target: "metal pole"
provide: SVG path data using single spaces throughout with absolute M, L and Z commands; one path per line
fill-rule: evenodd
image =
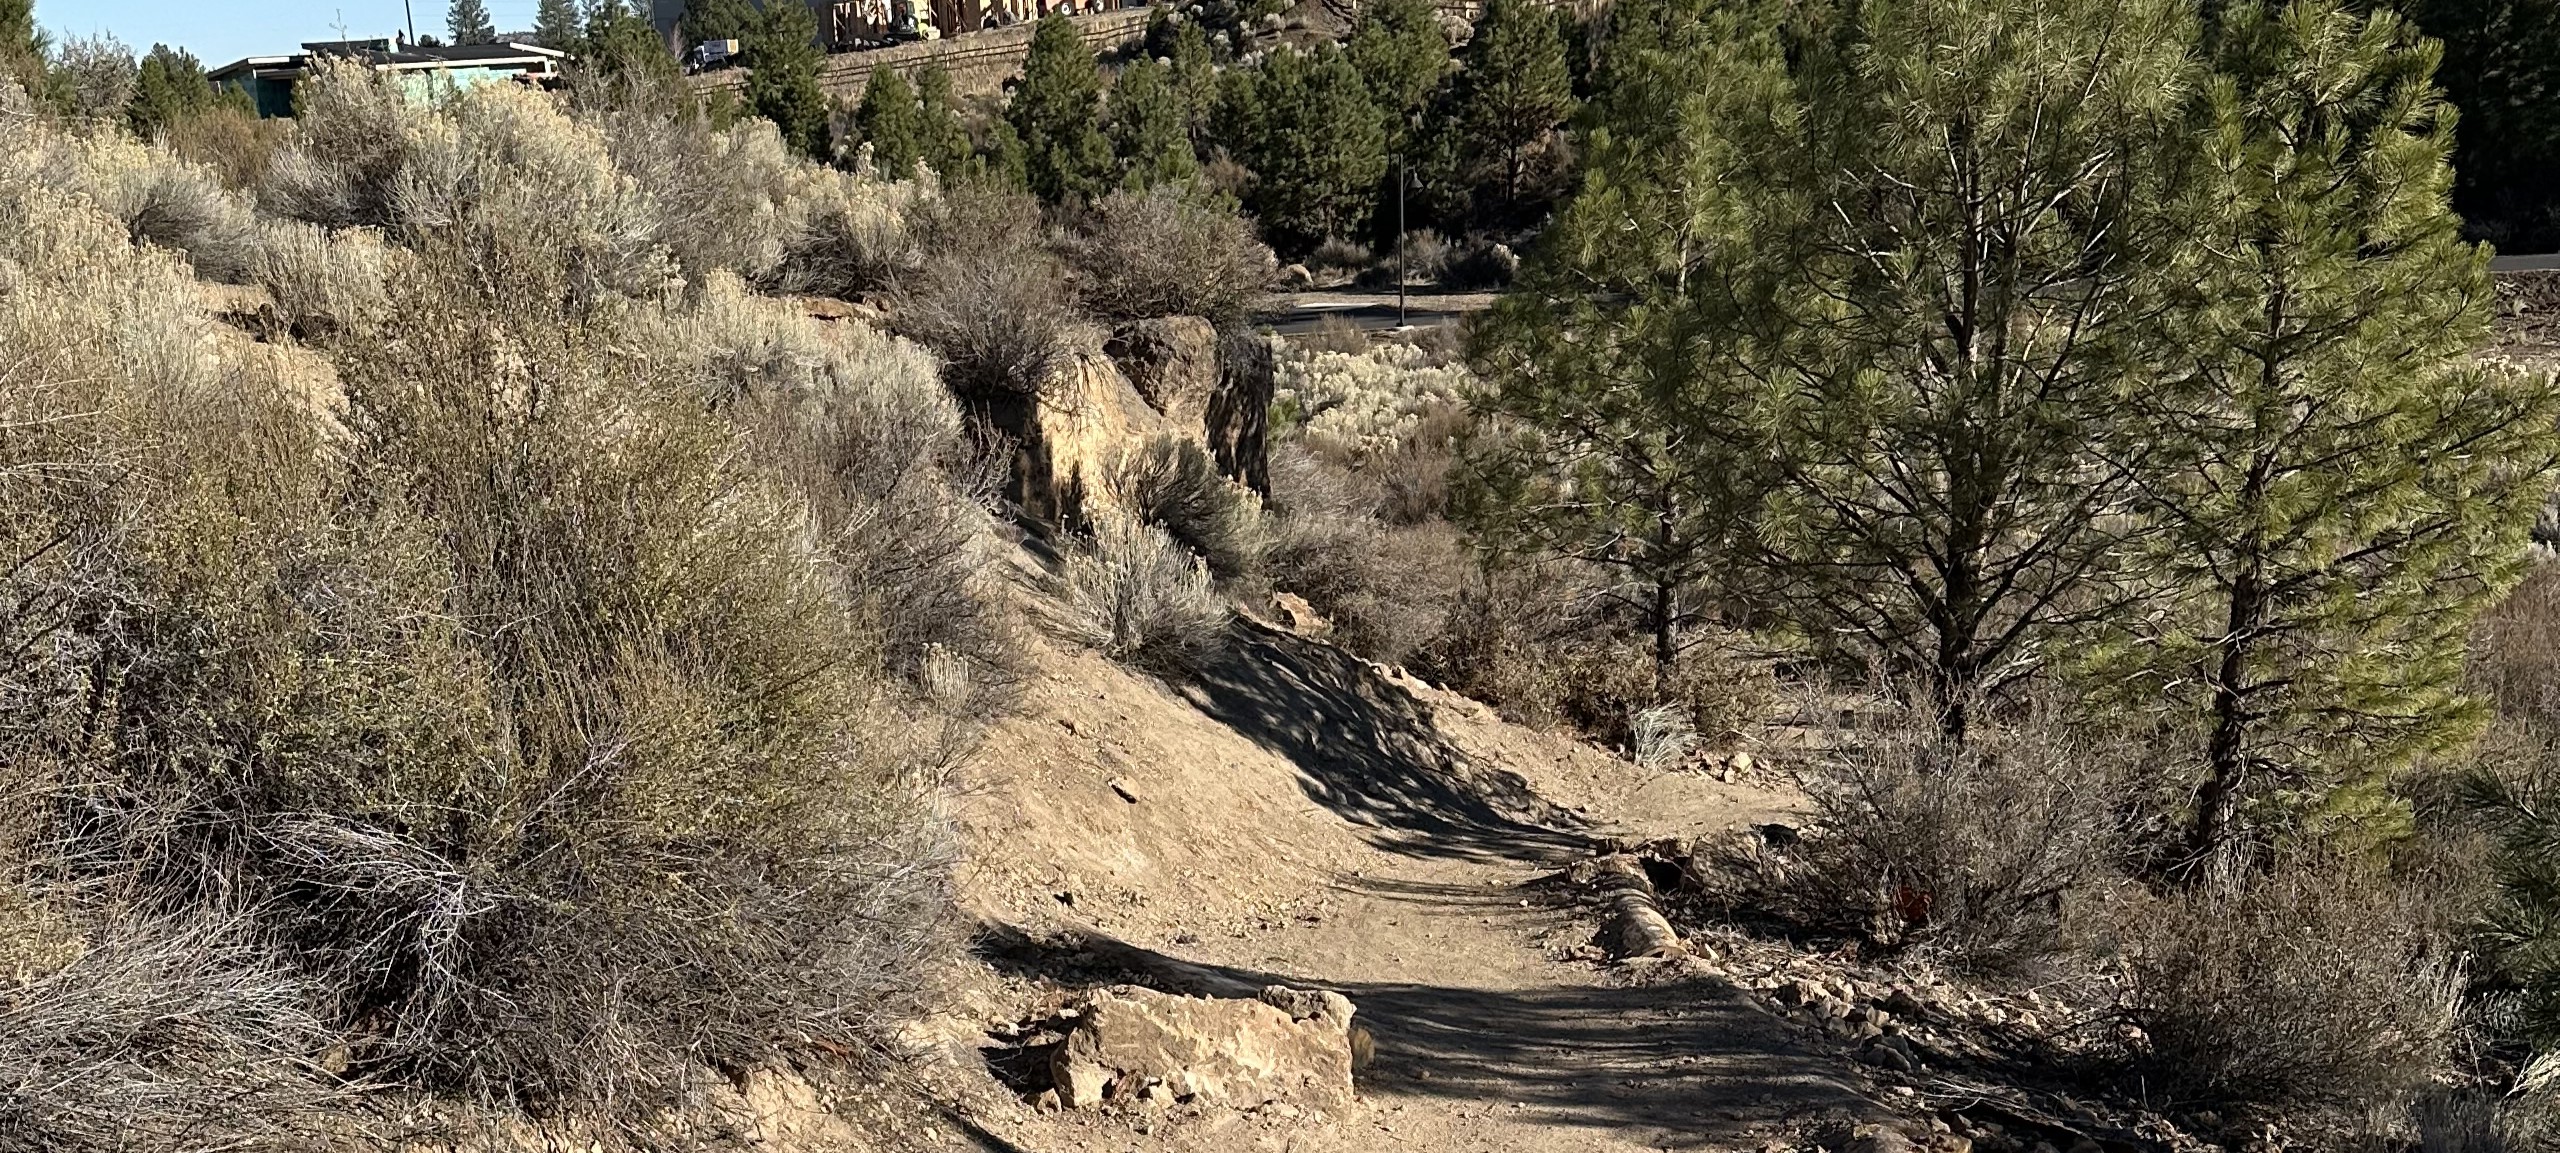
M 1399 329 L 1406 325 L 1407 272 L 1406 261 L 1405 176 L 1399 156 L 1396 166 L 1398 234 L 1397 238 L 1398 304 Z
M 414 28 L 414 16 L 410 0 L 404 0 L 404 19 L 407 29 L 409 42 L 413 47 L 417 42 L 417 35 Z

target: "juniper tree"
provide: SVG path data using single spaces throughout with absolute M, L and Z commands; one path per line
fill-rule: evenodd
M 1766 476 L 1748 418 L 1770 285 L 1754 252 L 1763 233 L 1794 228 L 1794 221 L 1761 215 L 1784 204 L 1749 192 L 1766 187 L 1790 88 L 1773 21 L 1748 6 L 1693 0 L 1622 0 L 1611 12 L 1614 41 L 1595 94 L 1580 185 L 1544 236 L 1518 285 L 1493 308 L 1471 348 L 1487 382 L 1474 403 L 1497 431 L 1470 443 L 1457 510 L 1479 540 L 1497 550 L 1569 557 L 1625 572 L 1624 599 L 1651 633 L 1657 692 L 1667 696 L 1690 627 L 1710 615 L 1722 584 L 1735 577 Z
M 1024 61 L 1022 77 L 1008 107 L 1008 119 L 1023 148 L 1025 174 L 1031 190 L 1048 202 L 1098 195 L 1112 183 L 1113 153 L 1100 125 L 1100 75 L 1093 55 L 1066 17 L 1054 14 L 1040 20 Z
M 1190 132 L 1190 114 L 1167 66 L 1143 58 L 1120 69 L 1111 91 L 1108 131 L 1123 187 L 1135 190 L 1189 180 L 1198 169 Z
M 149 141 L 172 125 L 223 103 L 245 104 L 245 95 L 234 89 L 217 91 L 192 53 L 156 43 L 138 64 L 133 89 L 125 110 L 126 125 L 136 136 Z
M 447 26 L 451 43 L 457 45 L 474 45 L 494 42 L 498 36 L 493 21 L 484 0 L 451 0 L 448 7 Z
M 641 89 L 672 84 L 676 76 L 676 64 L 648 17 L 632 9 L 624 0 L 597 0 L 587 11 L 580 41 L 583 69 L 596 78 Z
M 1463 55 L 1463 66 L 1455 82 L 1454 127 L 1465 147 L 1498 172 L 1504 209 L 1515 208 L 1533 149 L 1569 117 L 1573 106 L 1571 80 L 1556 14 L 1538 0 L 1490 0 Z
M 1808 637 L 1834 641 L 1930 698 L 1948 735 L 1961 738 L 1977 701 L 2038 667 L 2058 638 L 2108 616 L 2135 482 L 2157 437 L 2129 424 L 2125 395 L 2144 384 L 2168 279 L 2159 261 L 2185 238 L 2160 209 L 2162 176 L 2178 143 L 2179 89 L 2189 72 L 2193 21 L 2167 0 L 1882 0 L 1860 6 L 1853 35 L 1805 37 L 1799 45 L 1797 160 L 1773 195 L 1802 206 L 1786 263 L 1803 286 L 1787 296 L 1787 339 L 1764 403 L 1779 484 L 1760 526 L 1775 585 Z
M 816 77 L 823 55 L 817 43 L 816 23 L 807 6 L 784 0 L 769 5 L 742 47 L 750 71 L 745 90 L 749 110 L 775 124 L 788 144 L 803 154 L 824 162 L 832 151 L 828 101 Z
M 870 73 L 854 120 L 862 141 L 871 148 L 871 160 L 876 173 L 888 179 L 912 178 L 924 151 L 922 118 L 916 97 L 903 77 L 892 67 L 875 67 Z
M 2242 868 L 2253 842 L 2308 822 L 2369 817 L 2380 784 L 2419 755 L 2468 737 L 2479 711 L 2458 692 L 2470 620 L 2517 577 L 2537 508 L 2552 482 L 2555 395 L 2548 381 L 2474 363 L 2494 306 L 2485 248 L 2465 243 L 2449 203 L 2454 115 L 2431 82 L 2438 51 L 2388 11 L 2361 16 L 2326 0 L 2298 0 L 2283 7 L 2235 6 L 2214 38 L 2212 78 L 2198 99 L 2204 135 L 2179 208 L 2193 241 L 2181 247 L 2181 375 L 2152 419 L 2177 452 L 2145 506 L 2164 528 L 2154 559 L 2175 588 L 2174 610 L 2138 636 L 2164 698 L 2198 722 L 2204 768 L 2186 848 L 2197 877 L 2228 880 Z
M 34 0 L 0 0 L 0 79 L 14 80 L 31 94 L 40 93 L 45 85 L 47 59 L 50 47 L 49 38 L 34 19 Z

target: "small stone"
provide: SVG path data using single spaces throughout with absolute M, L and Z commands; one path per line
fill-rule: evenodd
M 1863 1125 L 1855 1127 L 1847 1147 L 1847 1153 L 1913 1153 L 1914 1147 L 1910 1140 L 1898 1130 L 1882 1125 Z
M 1889 1045 L 1873 1044 L 1860 1052 L 1860 1059 L 1871 1065 L 1894 1072 L 1907 1073 L 1913 1069 L 1913 1063 L 1907 1054 Z

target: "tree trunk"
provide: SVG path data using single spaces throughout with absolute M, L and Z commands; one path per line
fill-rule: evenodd
M 2254 570 L 2243 573 L 2233 586 L 2212 697 L 2213 727 L 2207 747 L 2208 777 L 2196 791 L 2196 811 L 2190 832 L 2185 868 L 2192 883 L 2212 885 L 2228 882 L 2237 875 L 2241 863 L 2240 808 L 2248 783 L 2246 686 L 2248 648 L 2263 613 L 2263 593 Z

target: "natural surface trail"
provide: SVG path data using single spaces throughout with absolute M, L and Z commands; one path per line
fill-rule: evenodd
M 1044 652 L 1020 717 L 997 734 L 963 818 L 973 834 L 966 895 L 985 923 L 980 950 L 989 967 L 950 1030 L 960 1053 L 969 1034 L 1057 989 L 1126 981 L 1186 993 L 1244 995 L 1273 982 L 1347 993 L 1377 1044 L 1353 1114 L 1319 1119 L 1258 1112 L 1128 1116 L 1043 1113 L 959 1060 L 945 1095 L 979 1147 L 1023 1150 L 1200 1149 L 1549 1151 L 1756 1148 L 1763 1137 L 1873 1113 L 1842 1075 L 1843 1065 L 1719 980 L 1674 965 L 1632 969 L 1587 960 L 1592 916 L 1546 878 L 1607 834 L 1695 834 L 1783 815 L 1785 792 L 1688 773 L 1656 774 L 1570 742 L 1503 723 L 1482 706 L 1292 635 L 1254 626 L 1233 655 L 1178 691 L 1087 656 Z

